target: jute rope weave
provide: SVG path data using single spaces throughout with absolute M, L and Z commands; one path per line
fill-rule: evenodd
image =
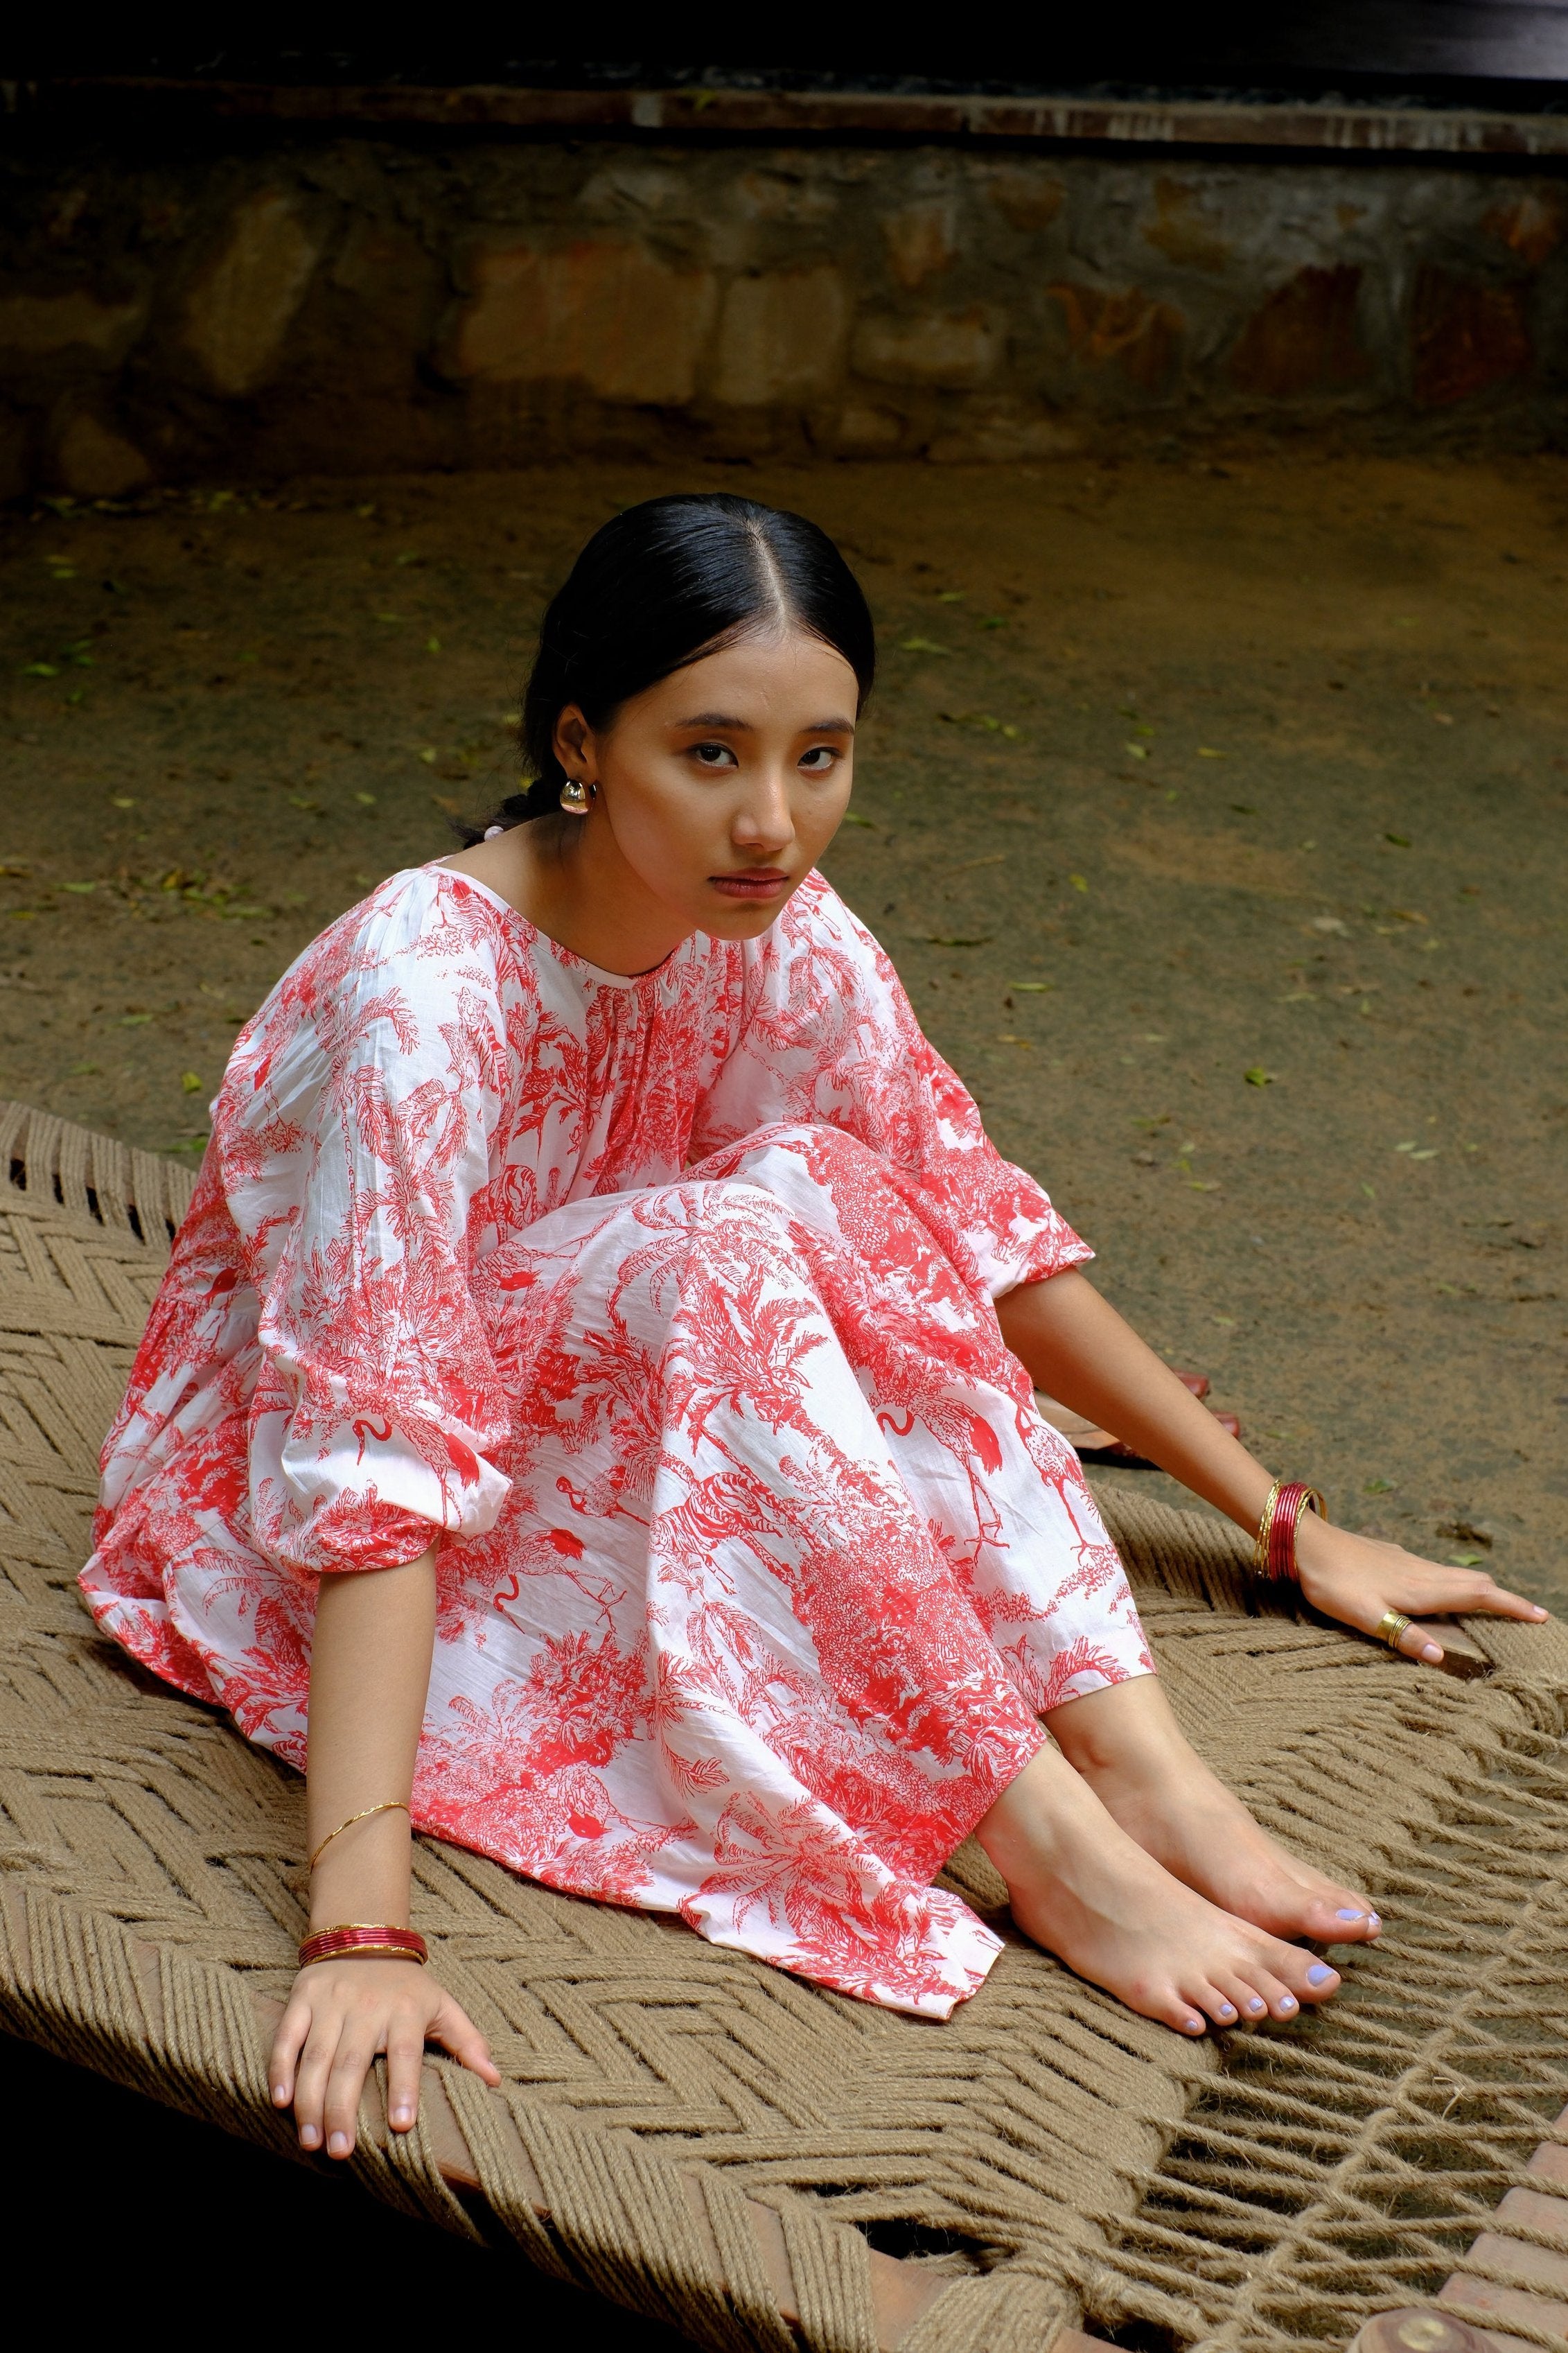
M 1356 1638 L 1262 1606 L 1228 1527 L 1117 1495 L 1110 1503 L 1173 1697 L 1194 1738 L 1274 1829 L 1370 1886 L 1390 1926 L 1333 2005 L 1297 2027 L 1189 2043 L 1137 2019 L 1010 1934 L 995 1874 L 971 1846 L 950 1876 L 1010 1937 L 988 1985 L 945 2026 L 912 2021 L 821 1992 L 650 1916 L 559 1897 L 454 1848 L 417 1841 L 416 1917 L 447 1980 L 488 2033 L 506 2083 L 498 2095 L 447 2063 L 431 2062 L 429 2114 L 405 2142 L 368 2128 L 353 2166 L 375 2195 L 460 2233 L 513 2237 L 533 2261 L 730 2353 L 806 2344 L 826 2353 L 1041 2353 L 1064 2324 L 1144 2321 L 1178 2344 L 1289 2353 L 1346 2341 L 1364 2315 L 1433 2295 L 1513 2183 L 1568 2097 L 1568 1648 L 1562 1632 L 1473 1625 L 1494 1671 L 1468 1683 L 1415 1670 Z M 282 1997 L 304 1912 L 300 1784 L 208 1710 L 164 1691 L 97 1635 L 76 1594 L 101 1439 L 190 1185 L 183 1171 L 18 1106 L 0 1104 L 0 2026 L 289 2157 L 297 2152 L 266 2096 L 267 1999 Z

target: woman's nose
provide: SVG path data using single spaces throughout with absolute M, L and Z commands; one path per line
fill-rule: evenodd
M 781 847 L 794 836 L 794 827 L 787 791 L 783 777 L 771 777 L 760 783 L 737 815 L 732 833 L 737 842 L 770 848 Z

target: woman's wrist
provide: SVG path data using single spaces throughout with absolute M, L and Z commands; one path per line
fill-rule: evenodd
M 310 1932 L 347 1923 L 361 1922 L 404 1927 L 409 1926 L 411 1885 L 411 1836 L 408 1817 L 399 1810 L 376 1816 L 344 1832 L 321 1852 L 310 1879 Z

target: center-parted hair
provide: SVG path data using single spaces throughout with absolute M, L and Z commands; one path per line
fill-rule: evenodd
M 803 628 L 843 656 L 856 674 L 861 705 L 869 692 L 875 671 L 874 628 L 864 594 L 837 546 L 820 527 L 800 515 L 723 492 L 661 496 L 627 509 L 594 533 L 545 613 L 522 706 L 521 747 L 531 781 L 525 791 L 509 797 L 488 823 L 510 827 L 556 811 L 564 774 L 553 752 L 553 734 L 562 710 L 575 704 L 595 731 L 606 727 L 627 701 L 723 646 L 774 628 Z M 479 841 L 486 828 L 462 827 L 466 841 Z

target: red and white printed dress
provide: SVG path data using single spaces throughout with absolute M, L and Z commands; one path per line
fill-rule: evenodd
M 1042 1742 L 1038 1711 L 1152 1668 L 1128 1587 L 1070 1447 L 1037 1416 L 1027 1376 L 1002 1341 L 992 1299 L 1089 1256 L 1032 1179 L 994 1153 L 970 1095 L 925 1039 L 885 955 L 823 880 L 811 876 L 763 938 L 742 945 L 693 935 L 654 972 L 630 979 L 586 965 L 473 881 L 434 864 L 392 877 L 303 953 L 236 1042 L 198 1186 L 104 1452 L 95 1550 L 81 1580 L 97 1620 L 147 1665 L 301 1767 L 318 1575 L 402 1565 L 437 1543 L 438 1630 L 413 1799 L 415 1824 L 563 1890 L 681 1915 L 701 1933 L 843 1991 L 939 2018 L 978 1986 L 999 1948 L 995 1936 L 931 1876 Z

